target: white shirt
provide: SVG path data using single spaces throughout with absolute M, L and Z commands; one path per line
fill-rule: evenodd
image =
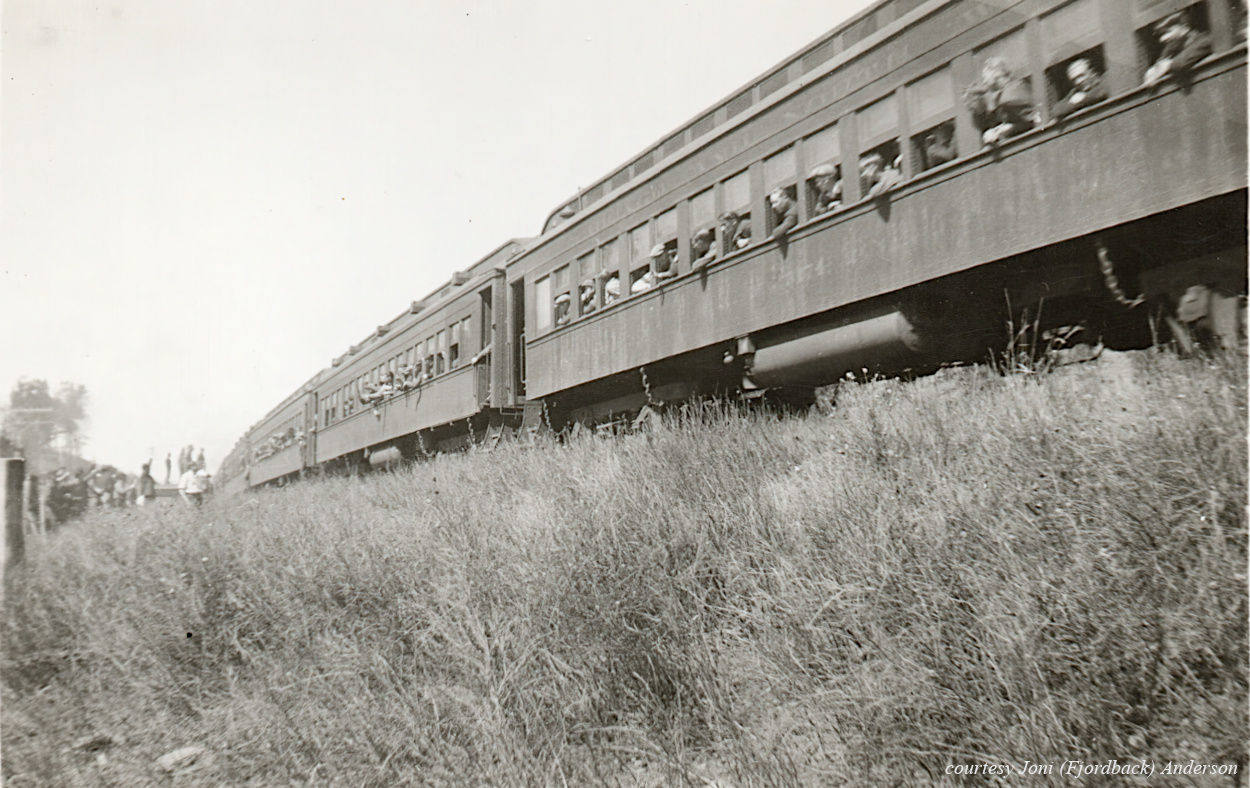
M 207 473 L 188 470 L 181 476 L 179 484 L 179 489 L 187 493 L 203 493 L 207 491 L 208 482 Z

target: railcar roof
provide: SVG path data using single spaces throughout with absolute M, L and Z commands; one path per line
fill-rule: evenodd
M 674 129 L 617 168 L 556 206 L 542 223 L 542 235 L 553 229 L 551 223 L 561 211 L 571 206 L 579 213 L 605 195 L 639 178 L 662 160 L 684 147 L 688 142 L 730 122 L 786 85 L 813 70 L 883 27 L 922 5 L 925 0 L 878 0 L 828 32 L 784 58 L 776 65 L 755 77 L 699 113 L 691 120 Z M 717 119 L 722 109 L 726 116 Z

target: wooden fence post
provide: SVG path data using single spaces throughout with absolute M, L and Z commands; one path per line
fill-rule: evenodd
M 25 460 L 18 458 L 0 458 L 0 508 L 3 512 L 5 528 L 4 545 L 4 564 L 7 566 L 21 562 L 24 556 L 23 503 L 23 489 L 25 477 Z

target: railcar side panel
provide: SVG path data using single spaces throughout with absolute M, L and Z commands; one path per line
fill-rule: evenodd
M 1014 140 L 998 152 L 981 154 L 926 174 L 879 201 L 868 201 L 796 229 L 784 251 L 774 242 L 757 245 L 712 268 L 704 277 L 689 275 L 569 324 L 528 343 L 528 394 L 542 396 L 617 372 L 996 260 L 1245 187 L 1246 84 L 1244 59 L 1239 56 L 1212 65 L 1190 89 L 1165 88 L 1160 96 L 1139 91 L 1058 126 Z
M 401 394 L 374 408 L 365 407 L 348 417 L 319 430 L 317 444 L 317 460 L 322 462 L 365 447 L 372 446 L 418 431 L 472 416 L 479 411 L 477 383 L 480 365 L 465 365 L 443 375 L 417 389 Z
M 301 447 L 297 445 L 291 445 L 268 457 L 258 461 L 252 466 L 251 477 L 253 483 L 260 483 L 298 472 L 302 469 Z

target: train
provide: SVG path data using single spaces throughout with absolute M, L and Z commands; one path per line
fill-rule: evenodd
M 240 438 L 218 469 L 217 486 L 229 492 L 286 482 L 312 472 L 353 472 L 539 428 L 609 424 L 695 397 L 718 395 L 806 402 L 816 388 L 854 374 L 921 372 L 951 361 L 983 359 L 1004 342 L 1005 326 L 1030 323 L 1038 333 L 1079 331 L 1107 347 L 1139 347 L 1154 341 L 1238 343 L 1245 325 L 1247 208 L 1245 8 L 1237 0 L 880 0 L 782 61 L 550 210 L 536 237 L 511 238 L 375 328 L 274 406 Z M 990 62 L 1007 65 L 1031 117 L 1015 134 L 991 141 L 968 93 Z M 1152 79 L 1165 55 L 1162 27 L 1177 19 L 1205 46 L 1184 71 Z M 1077 91 L 1072 75 L 1077 61 L 1096 73 L 1104 89 L 1075 112 L 1056 108 Z M 867 167 L 871 159 L 893 171 L 886 189 Z

